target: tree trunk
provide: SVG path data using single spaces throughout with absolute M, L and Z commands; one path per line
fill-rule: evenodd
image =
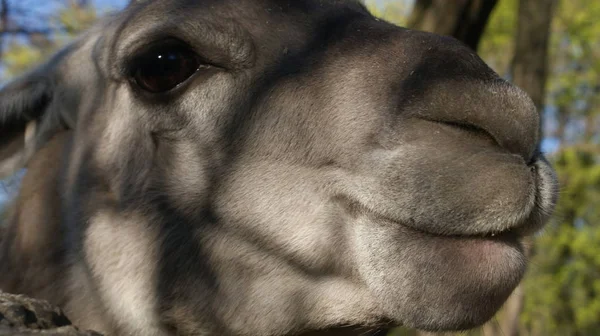
M 494 336 L 501 335 L 499 332 L 497 326 L 496 328 L 497 321 L 496 323 L 496 319 L 494 319 L 482 326 L 482 335 L 485 336 Z
M 428 31 L 438 34 L 452 36 L 466 44 L 474 50 L 476 50 L 491 13 L 498 0 L 416 0 L 414 7 L 408 22 L 408 26 L 413 29 Z
M 519 329 L 520 325 L 519 320 L 523 307 L 525 292 L 520 284 L 514 291 L 507 301 L 504 307 L 504 312 L 503 317 L 500 323 L 500 329 L 503 335 L 508 336 L 519 336 Z M 525 246 L 525 253 L 529 259 L 530 250 L 528 246 Z
M 538 109 L 542 109 L 544 102 L 548 63 L 548 48 L 551 23 L 557 0 L 521 0 L 519 7 L 515 51 L 511 66 L 511 72 L 513 83 L 520 87 L 530 95 Z
M 8 29 L 9 11 L 8 4 L 8 0 L 1 0 L 0 5 L 1 6 L 0 11 L 0 32 L 2 32 L 2 34 L 0 34 L 0 62 L 2 61 L 3 57 L 4 48 L 3 48 L 6 41 L 5 41 L 3 32 L 7 31 Z
M 544 106 L 546 82 L 548 71 L 548 49 L 551 24 L 557 0 L 520 0 L 518 15 L 515 51 L 511 66 L 511 75 L 513 83 L 528 93 L 541 114 Z M 503 317 L 500 323 L 503 334 L 507 336 L 519 336 L 519 317 L 522 311 L 525 293 L 520 285 L 511 296 L 505 305 Z M 530 248 L 526 246 L 525 253 L 529 254 Z M 531 241 L 525 243 L 530 246 Z M 540 136 L 542 131 L 540 125 Z

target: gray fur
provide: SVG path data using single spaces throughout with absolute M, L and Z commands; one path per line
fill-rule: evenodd
M 28 166 L 20 195 L 12 208 L 10 224 L 0 246 L 0 289 L 27 294 L 61 305 L 76 325 L 114 335 L 253 335 L 347 334 L 402 324 L 428 330 L 457 330 L 481 325 L 496 312 L 519 282 L 527 266 L 520 238 L 539 230 L 553 210 L 556 199 L 556 178 L 539 150 L 539 116 L 527 94 L 501 79 L 470 50 L 454 39 L 403 29 L 374 18 L 357 2 L 330 0 L 277 0 L 227 1 L 157 0 L 134 2 L 120 14 L 109 17 L 47 63 L 0 92 L 0 166 L 16 157 Z M 156 96 L 141 91 L 128 78 L 128 67 L 145 45 L 170 36 L 185 42 L 210 63 L 172 93 Z M 33 121 L 36 126 L 25 141 L 25 128 Z

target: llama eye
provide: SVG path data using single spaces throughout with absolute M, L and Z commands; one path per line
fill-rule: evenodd
M 151 93 L 160 93 L 168 91 L 178 86 L 192 76 L 202 65 L 198 56 L 191 50 L 182 46 L 163 46 L 149 50 L 136 59 L 133 63 L 133 79 L 140 88 Z

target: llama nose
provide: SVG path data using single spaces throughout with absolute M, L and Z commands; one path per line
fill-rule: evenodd
M 533 102 L 527 94 L 522 90 L 501 79 L 497 79 L 489 81 L 470 80 L 468 78 L 441 84 L 443 88 L 438 93 L 437 99 L 439 106 L 434 105 L 427 109 L 426 116 L 437 121 L 473 127 L 487 133 L 503 148 L 511 153 L 521 156 L 526 162 L 530 162 L 536 151 L 539 139 L 539 115 Z
M 409 43 L 417 57 L 405 61 L 411 65 L 402 74 L 400 86 L 401 111 L 409 116 L 477 129 L 486 132 L 506 151 L 521 156 L 526 162 L 530 162 L 537 149 L 539 138 L 539 125 L 540 119 L 536 107 L 530 98 L 524 91 L 502 79 L 475 54 L 455 40 L 423 34 L 417 43 Z
M 535 105 L 531 99 L 524 91 L 501 78 L 473 51 L 455 39 L 422 32 L 406 30 L 398 34 L 394 55 L 401 55 L 397 59 L 399 78 L 394 78 L 393 89 L 396 93 L 398 111 L 404 117 L 411 117 L 473 129 L 487 133 L 505 151 L 520 156 L 528 164 L 536 154 L 539 140 L 540 118 Z
M 521 155 L 526 162 L 530 162 L 536 152 L 539 140 L 540 124 L 540 118 L 536 107 L 531 98 L 521 89 L 502 80 L 492 84 L 488 90 L 492 91 L 494 97 L 489 99 L 489 111 L 483 111 L 480 120 L 474 121 L 481 124 L 483 129 L 490 133 L 502 147 L 515 154 Z

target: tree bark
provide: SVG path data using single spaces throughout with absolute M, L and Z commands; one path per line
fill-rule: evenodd
M 548 49 L 550 34 L 551 23 L 556 5 L 557 0 L 521 0 L 519 6 L 515 51 L 511 66 L 511 73 L 513 83 L 525 90 L 531 97 L 538 109 L 542 108 L 544 104 L 546 80 L 548 71 Z
M 529 94 L 541 115 L 544 107 L 546 83 L 548 74 L 548 49 L 551 24 L 557 0 L 520 0 L 518 13 L 517 30 L 515 45 L 515 53 L 511 65 L 511 72 L 512 82 Z M 520 285 L 510 297 L 505 306 L 503 317 L 500 323 L 503 334 L 507 336 L 519 336 L 519 317 L 522 311 L 525 294 Z M 525 250 L 526 255 L 530 255 L 530 248 L 526 245 Z M 542 130 L 540 124 L 540 137 L 542 137 Z M 531 245 L 532 241 L 528 240 L 526 244 Z
M 408 22 L 408 26 L 413 29 L 428 31 L 438 34 L 452 36 L 466 44 L 474 50 L 477 50 L 478 45 L 491 13 L 498 0 L 416 0 L 414 7 Z
M 8 0 L 1 0 L 0 5 L 1 6 L 0 11 L 0 31 L 3 32 L 8 30 L 8 17 L 9 15 Z M 5 43 L 3 35 L 0 35 L 0 62 L 2 61 L 3 57 L 4 48 L 3 48 Z
M 503 317 L 500 323 L 500 330 L 502 331 L 502 335 L 509 336 L 518 336 L 520 329 L 520 325 L 519 321 L 520 315 L 523 309 L 524 298 L 525 294 L 522 285 L 519 285 L 514 291 L 507 301 L 504 307 L 504 312 Z M 529 259 L 530 249 L 528 246 L 525 246 L 525 253 Z M 528 244 L 529 242 L 525 242 Z
M 494 319 L 482 326 L 482 335 L 485 336 L 495 336 L 499 335 L 498 329 L 496 326 L 497 323 L 495 319 Z

